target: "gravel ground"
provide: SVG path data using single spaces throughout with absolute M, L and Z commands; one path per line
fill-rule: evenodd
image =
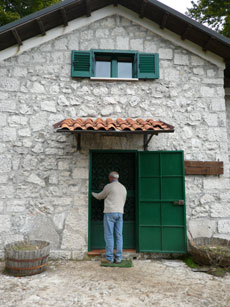
M 192 306 L 196 307 L 203 306 L 213 307 L 211 306 L 226 307 L 230 306 L 230 273 L 223 278 L 215 277 L 204 273 L 194 272 L 182 262 L 177 260 L 135 260 L 133 268 L 116 268 L 100 267 L 100 261 L 61 261 L 51 262 L 47 271 L 41 274 L 23 278 L 8 276 L 2 273 L 4 266 L 4 262 L 0 262 L 0 307 L 12 307 L 53 306 L 57 307 L 80 306 L 123 306 L 165 306 L 169 307 L 178 306 Z

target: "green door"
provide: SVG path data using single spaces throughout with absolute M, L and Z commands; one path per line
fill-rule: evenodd
M 105 247 L 103 224 L 103 218 L 104 200 L 98 200 L 91 196 L 91 191 L 99 193 L 108 182 L 108 174 L 112 171 L 116 171 L 119 173 L 120 177 L 119 181 L 127 188 L 127 200 L 124 208 L 123 225 L 123 246 L 125 249 L 132 248 L 136 248 L 136 188 L 136 151 L 103 150 L 105 151 L 94 150 L 90 151 L 90 171 L 89 194 L 89 251 L 93 249 L 104 249 Z
M 184 165 L 183 151 L 161 151 L 159 152 L 138 152 L 138 221 L 137 225 L 138 243 L 138 252 L 151 252 L 186 253 L 186 226 L 185 203 Z

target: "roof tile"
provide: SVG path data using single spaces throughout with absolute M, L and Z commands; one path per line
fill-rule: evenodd
M 80 130 L 95 130 L 95 131 L 99 130 L 106 131 L 110 130 L 117 131 L 173 131 L 174 127 L 161 121 L 154 121 L 153 119 L 149 119 L 145 120 L 141 118 L 135 120 L 131 118 L 124 119 L 120 118 L 114 120 L 110 118 L 103 120 L 102 118 L 98 118 L 94 120 L 91 118 L 84 119 L 80 118 L 74 119 L 68 118 L 54 125 L 54 128 L 58 128 L 61 130 L 79 131 Z

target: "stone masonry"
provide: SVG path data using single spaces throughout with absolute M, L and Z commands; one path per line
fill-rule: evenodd
M 229 163 L 225 105 L 222 69 L 153 33 L 146 29 L 120 16 L 111 16 L 103 19 L 18 55 L 0 62 L 0 123 L 1 127 L 0 142 L 0 251 L 6 243 L 26 238 L 51 240 L 53 257 L 81 259 L 87 254 L 88 222 L 88 157 L 89 149 L 143 149 L 143 139 L 138 136 L 129 138 L 105 137 L 89 137 L 82 139 L 82 150 L 77 152 L 75 136 L 55 133 L 52 124 L 66 118 L 108 117 L 117 118 L 137 117 L 159 119 L 175 126 L 175 133 L 153 137 L 148 150 L 184 150 L 186 159 L 195 160 L 224 161 L 224 176 L 186 176 L 187 219 L 188 237 L 207 236 L 216 236 L 230 239 L 229 176 Z M 147 52 L 158 52 L 160 57 L 160 79 L 134 82 L 114 82 L 92 81 L 85 79 L 71 79 L 71 50 L 87 50 L 92 49 L 112 49 L 135 50 Z

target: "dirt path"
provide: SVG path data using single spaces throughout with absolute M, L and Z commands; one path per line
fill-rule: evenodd
M 80 262 L 70 261 L 63 261 L 51 262 L 47 271 L 41 274 L 22 278 L 11 277 L 0 273 L 0 307 L 20 307 L 47 306 L 63 307 L 74 306 L 114 306 L 118 307 L 139 306 L 180 306 L 184 307 L 191 306 L 197 307 L 202 306 L 212 306 L 225 307 L 230 306 L 230 273 L 223 278 L 215 277 L 202 273 L 193 272 L 180 261 L 165 261 L 142 260 L 138 261 L 134 261 L 134 267 L 130 268 L 110 268 L 100 267 L 98 261 L 84 261 Z M 4 263 L 0 262 L 1 273 L 4 267 Z

